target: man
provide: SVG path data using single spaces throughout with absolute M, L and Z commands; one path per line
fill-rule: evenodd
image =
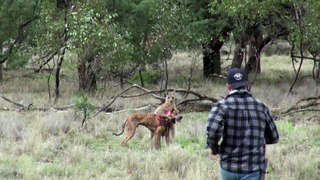
M 220 172 L 223 180 L 254 179 L 259 179 L 263 177 L 266 169 L 265 150 L 265 144 L 273 144 L 278 142 L 279 136 L 272 116 L 267 106 L 259 100 L 255 98 L 248 92 L 247 87 L 249 83 L 247 75 L 241 70 L 237 68 L 233 68 L 228 72 L 227 79 L 227 86 L 229 93 L 225 98 L 221 100 L 214 106 L 212 108 L 209 115 L 207 127 L 207 146 L 211 149 L 211 153 L 214 155 L 220 154 Z

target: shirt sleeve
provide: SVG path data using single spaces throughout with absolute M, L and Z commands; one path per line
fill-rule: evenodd
M 219 147 L 218 143 L 222 135 L 223 129 L 223 119 L 224 113 L 220 103 L 219 103 L 215 106 L 213 106 L 209 114 L 208 122 L 207 127 L 207 146 L 211 148 L 212 150 L 217 151 L 218 151 Z
M 270 109 L 267 109 L 266 114 L 267 116 L 266 121 L 265 136 L 266 144 L 273 144 L 278 143 L 279 137 L 279 136 L 276 126 L 274 122 L 273 116 L 272 116 L 270 111 L 268 110 Z

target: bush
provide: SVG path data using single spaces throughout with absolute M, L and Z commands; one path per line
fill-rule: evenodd
M 143 71 L 142 70 L 141 75 L 145 84 L 153 84 L 157 83 L 160 78 L 160 75 L 156 72 Z M 140 83 L 140 77 L 139 72 L 136 72 L 132 77 L 130 80 L 135 83 Z
M 276 42 L 276 44 L 272 44 L 266 48 L 264 53 L 265 53 L 266 56 L 279 55 L 286 55 L 286 56 L 290 54 L 291 46 L 289 43 L 282 41 L 278 41 L 280 42 Z

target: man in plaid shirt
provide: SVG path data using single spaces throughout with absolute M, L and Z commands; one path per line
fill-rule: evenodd
M 207 127 L 207 146 L 211 149 L 211 153 L 214 155 L 220 154 L 220 162 L 222 179 L 259 179 L 264 176 L 266 167 L 265 152 L 265 144 L 273 144 L 278 142 L 279 135 L 271 114 L 267 106 L 262 102 L 254 97 L 247 91 L 248 81 L 247 75 L 242 70 L 234 68 L 228 72 L 227 79 L 227 86 L 230 92 L 225 98 L 221 100 L 214 106 L 212 108 L 209 115 Z

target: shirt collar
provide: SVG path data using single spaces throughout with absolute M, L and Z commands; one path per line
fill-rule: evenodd
M 242 94 L 242 93 L 246 93 L 250 94 L 248 90 L 246 89 L 238 89 L 240 90 L 237 89 L 235 90 L 230 91 L 228 95 L 232 95 L 237 93 Z

